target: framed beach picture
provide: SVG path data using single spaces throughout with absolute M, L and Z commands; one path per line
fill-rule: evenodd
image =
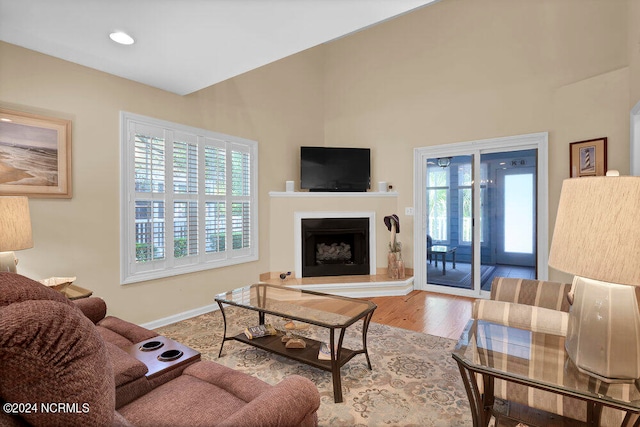
M 0 108 L 0 195 L 23 195 L 31 197 L 64 198 L 71 198 L 71 121 L 58 118 L 47 117 L 29 113 L 13 111 Z
M 606 175 L 607 167 L 607 137 L 589 140 L 576 142 L 570 144 L 570 177 L 598 176 L 602 176 Z

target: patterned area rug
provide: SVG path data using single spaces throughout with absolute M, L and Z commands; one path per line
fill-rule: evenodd
M 374 323 L 369 324 L 368 347 L 373 369 L 368 370 L 365 355 L 357 355 L 341 368 L 344 402 L 334 404 L 331 374 L 327 372 L 255 348 L 235 341 L 226 341 L 222 357 L 218 357 L 223 331 L 222 315 L 216 311 L 157 329 L 157 332 L 200 351 L 204 360 L 211 360 L 255 376 L 273 385 L 289 374 L 297 374 L 308 378 L 316 384 L 321 396 L 321 405 L 318 413 L 320 426 L 439 426 L 443 427 L 472 425 L 470 409 L 457 366 L 451 355 L 456 341 Z M 227 318 L 231 323 L 228 327 L 228 335 L 240 333 L 245 327 L 257 324 L 257 313 L 233 307 L 227 307 Z M 344 348 L 361 349 L 362 320 L 347 329 Z M 328 331 L 322 328 L 311 328 L 295 331 L 300 336 L 328 341 Z M 284 329 L 282 319 L 267 316 L 267 320 L 279 329 Z

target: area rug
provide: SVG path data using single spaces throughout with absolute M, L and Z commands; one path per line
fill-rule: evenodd
M 218 357 L 223 331 L 222 315 L 219 311 L 209 313 L 157 329 L 157 332 L 200 351 L 203 359 L 214 361 L 257 377 L 273 385 L 289 375 L 296 374 L 306 377 L 315 383 L 321 395 L 321 404 L 318 414 L 320 426 L 393 426 L 448 427 L 472 425 L 470 409 L 457 365 L 451 356 L 456 341 L 374 323 L 369 324 L 368 347 L 373 370 L 368 370 L 365 355 L 357 355 L 341 368 L 344 402 L 334 403 L 331 373 L 234 341 L 226 341 L 221 358 Z M 234 322 L 228 326 L 228 335 L 237 334 L 246 327 L 257 323 L 257 313 L 233 307 L 227 307 L 227 319 Z M 344 348 L 361 349 L 362 320 L 347 329 Z M 310 327 L 296 332 L 303 337 L 328 340 L 328 332 L 322 328 Z M 267 316 L 267 321 L 278 327 L 284 324 L 282 319 Z
M 442 264 L 438 262 L 438 268 L 432 261 L 432 264 L 427 263 L 427 279 L 428 283 L 456 287 L 470 289 L 471 285 L 471 264 L 457 262 L 454 270 L 451 262 L 446 262 L 446 274 L 442 275 Z M 491 281 L 489 280 L 492 276 L 495 267 L 491 265 L 481 265 L 481 288 L 484 290 L 490 290 L 489 288 Z

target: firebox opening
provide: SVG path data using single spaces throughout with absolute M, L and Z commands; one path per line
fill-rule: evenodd
M 369 275 L 369 218 L 322 218 L 320 219 L 302 219 L 302 277 L 351 275 Z

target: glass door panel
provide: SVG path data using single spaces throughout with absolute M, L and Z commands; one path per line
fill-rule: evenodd
M 535 169 L 531 167 L 499 171 L 498 180 L 501 192 L 500 201 L 504 215 L 504 219 L 500 228 L 501 233 L 498 241 L 496 262 L 502 265 L 517 265 L 531 267 L 535 267 Z
M 486 195 L 484 205 L 481 212 L 484 236 L 481 249 L 482 279 L 481 289 L 489 292 L 492 279 L 496 276 L 532 279 L 536 278 L 537 245 L 536 228 L 537 193 L 536 189 L 537 175 L 537 149 L 481 154 L 481 166 L 487 171 L 487 175 L 481 179 L 481 186 L 485 187 Z
M 426 168 L 426 256 L 426 271 L 427 283 L 454 288 L 472 289 L 473 279 L 473 156 L 468 155 L 427 159 Z

